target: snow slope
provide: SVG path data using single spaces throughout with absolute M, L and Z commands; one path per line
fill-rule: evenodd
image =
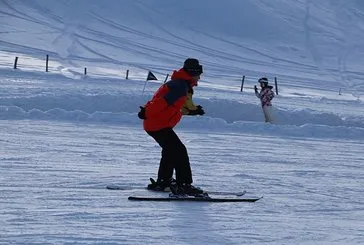
M 34 0 L 30 1 L 16 1 L 1 0 L 1 24 L 2 34 L 0 40 L 3 51 L 20 52 L 37 56 L 48 54 L 62 61 L 62 66 L 70 69 L 91 65 L 101 67 L 100 63 L 118 70 L 122 67 L 133 67 L 143 69 L 151 69 L 164 74 L 179 66 L 187 54 L 204 60 L 206 78 L 209 82 L 230 84 L 244 76 L 277 76 L 286 85 L 310 87 L 317 89 L 325 87 L 336 92 L 341 88 L 346 91 L 362 94 L 363 89 L 361 64 L 363 63 L 363 5 L 361 1 L 349 0 L 344 3 L 340 0 L 306 1 L 294 1 L 278 0 L 273 3 L 269 0 L 249 0 L 245 1 L 231 0 L 227 2 L 202 0 L 198 1 L 188 0 L 181 2 L 174 2 L 163 0 L 141 1 L 128 0 L 121 2 L 112 0 L 102 3 L 95 0 L 61 1 Z M 22 38 L 26 32 L 26 39 Z
M 163 0 L 86 1 L 0 0 L 0 196 L 0 244 L 303 244 L 360 244 L 364 242 L 363 177 L 364 115 L 363 50 L 364 3 L 353 0 L 290 1 L 284 0 L 171 1 Z M 186 57 L 197 57 L 205 67 L 203 75 L 193 99 L 204 107 L 206 114 L 201 117 L 184 117 L 175 130 L 188 148 L 196 185 L 208 190 L 247 190 L 247 196 L 265 196 L 255 204 L 139 203 L 127 201 L 129 195 L 154 195 L 142 189 L 157 172 L 160 153 L 159 146 L 142 130 L 141 122 L 136 116 L 139 106 L 144 104 L 172 71 L 179 68 Z M 273 101 L 276 124 L 265 124 L 259 103 L 252 90 L 260 76 L 268 76 L 271 82 L 277 77 L 279 92 Z M 117 182 L 129 188 L 125 191 L 106 191 L 105 185 Z M 160 80 L 144 82 L 148 70 L 152 71 Z M 51 56 L 49 73 L 44 73 L 44 59 L 47 54 Z M 19 57 L 18 69 L 12 69 L 15 55 Z M 243 93 L 240 89 L 242 75 L 246 76 Z M 124 79 L 127 68 L 130 72 L 129 80 Z M 85 66 L 89 74 L 82 75 Z

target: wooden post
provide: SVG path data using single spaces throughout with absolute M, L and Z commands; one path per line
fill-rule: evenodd
M 46 55 L 46 72 L 48 72 L 48 65 L 49 59 L 49 55 Z
M 242 93 L 244 84 L 245 78 L 245 74 L 242 79 L 241 90 L 240 90 Z
M 17 68 L 18 57 L 15 57 L 14 65 L 14 69 L 18 69 Z
M 275 85 L 276 93 L 278 96 L 278 86 L 277 77 L 275 77 Z
M 87 75 L 87 68 L 85 66 L 84 71 L 84 75 Z
M 164 82 L 165 83 L 166 83 L 169 76 L 169 74 L 167 74 L 165 79 Z
M 126 79 L 128 79 L 129 74 L 129 70 L 127 70 L 126 73 Z

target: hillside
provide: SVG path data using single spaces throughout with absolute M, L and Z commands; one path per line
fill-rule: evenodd
M 0 22 L 2 51 L 23 53 L 33 57 L 48 54 L 60 62 L 60 67 L 74 70 L 79 67 L 95 67 L 106 66 L 114 70 L 126 68 L 148 70 L 153 70 L 158 74 L 165 74 L 176 68 L 187 55 L 199 58 L 205 66 L 204 80 L 209 83 L 220 84 L 238 84 L 243 74 L 252 80 L 261 75 L 272 77 L 277 76 L 284 85 L 318 89 L 323 85 L 336 92 L 341 88 L 343 92 L 353 93 L 356 97 L 362 95 L 364 90 L 362 66 L 364 45 L 364 4 L 360 1 L 351 0 L 343 2 L 339 0 L 306 1 L 266 0 L 227 1 L 193 0 L 180 1 L 156 0 L 145 1 L 139 0 L 116 1 L 118 0 L 99 1 L 95 0 L 61 1 L 36 0 L 28 1 L 0 0 Z

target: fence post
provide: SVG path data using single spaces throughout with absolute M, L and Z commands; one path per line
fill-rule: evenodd
M 278 86 L 277 77 L 275 77 L 275 85 L 276 93 L 278 96 Z
M 15 57 L 14 65 L 14 69 L 18 69 L 17 68 L 18 57 Z
M 166 83 L 169 76 L 169 74 L 167 74 L 165 79 L 164 82 L 165 83 Z
M 245 74 L 242 79 L 241 90 L 240 90 L 242 93 L 244 84 L 245 78 Z
M 49 55 L 46 55 L 46 72 L 48 72 L 48 67 Z
M 126 73 L 126 80 L 128 80 L 129 72 L 129 70 L 127 70 Z

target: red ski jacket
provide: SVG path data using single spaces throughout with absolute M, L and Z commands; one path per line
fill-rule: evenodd
M 145 107 L 145 114 L 146 118 L 143 123 L 144 131 L 156 131 L 160 130 L 164 128 L 171 128 L 175 127 L 180 120 L 182 116 L 181 110 L 185 103 L 189 89 L 193 86 L 196 85 L 191 76 L 187 72 L 182 69 L 178 71 L 174 71 L 171 80 L 161 86 L 156 92 L 151 100 L 146 103 Z

